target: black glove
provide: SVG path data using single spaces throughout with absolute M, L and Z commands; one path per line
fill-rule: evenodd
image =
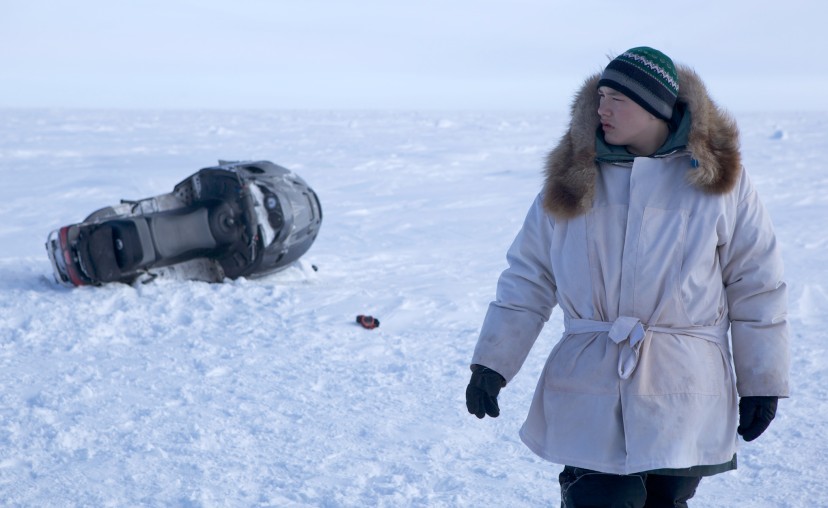
M 466 403 L 468 411 L 481 419 L 487 414 L 491 417 L 495 417 L 499 416 L 499 409 L 497 401 L 497 397 L 501 388 L 506 384 L 505 378 L 495 371 L 485 366 L 475 364 L 471 366 L 472 372 L 471 378 L 466 390 Z
M 745 441 L 752 441 L 761 435 L 768 427 L 775 416 L 777 407 L 778 396 L 747 396 L 741 398 L 739 402 L 739 425 L 737 431 L 739 435 L 743 436 Z

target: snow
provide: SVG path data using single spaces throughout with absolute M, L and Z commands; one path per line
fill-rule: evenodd
M 535 457 L 517 438 L 542 364 L 561 331 L 561 315 L 556 310 L 518 377 L 501 393 L 501 418 L 478 420 L 466 412 L 464 398 L 470 356 L 507 249 L 542 181 L 541 164 L 563 131 L 566 114 L 457 112 L 45 110 L 5 109 L 0 127 L 0 372 L 0 498 L 5 506 L 387 506 L 556 506 L 558 466 Z M 320 237 L 296 266 L 265 278 L 216 284 L 167 280 L 144 284 L 65 289 L 54 284 L 43 244 L 50 230 L 79 220 L 102 206 L 170 191 L 178 181 L 218 160 L 267 159 L 296 171 L 318 192 L 325 213 Z M 765 436 L 741 446 L 739 470 L 704 480 L 692 506 L 814 507 L 828 498 L 828 374 L 826 352 L 828 178 L 823 169 L 828 153 L 828 120 L 820 113 L 740 113 L 744 161 L 773 217 L 785 258 L 790 291 L 794 390 Z M 353 321 L 357 314 L 372 314 L 382 327 L 366 331 Z

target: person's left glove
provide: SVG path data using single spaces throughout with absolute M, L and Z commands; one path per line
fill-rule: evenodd
M 497 372 L 487 367 L 476 364 L 471 365 L 472 373 L 470 381 L 466 389 L 466 403 L 468 411 L 481 419 L 488 415 L 493 418 L 499 416 L 499 409 L 497 398 L 500 390 L 506 383 L 505 378 Z
M 778 397 L 774 396 L 747 396 L 741 398 L 739 402 L 739 425 L 737 429 L 738 434 L 742 436 L 745 441 L 751 441 L 757 438 L 767 429 L 771 422 L 775 417 L 778 401 Z

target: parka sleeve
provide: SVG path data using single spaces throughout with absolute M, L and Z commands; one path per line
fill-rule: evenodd
M 729 241 L 718 247 L 729 312 L 733 358 L 737 379 L 737 389 L 740 396 L 776 396 L 785 397 L 789 395 L 789 339 L 786 285 L 783 279 L 783 263 L 771 220 L 751 183 L 747 174 L 743 170 Z
M 508 268 L 501 274 L 497 284 L 496 299 L 489 306 L 473 356 L 472 363 L 484 365 L 496 371 L 509 381 L 517 374 L 557 302 L 555 294 L 556 288 L 550 261 L 550 245 L 553 228 L 552 218 L 542 209 L 542 196 L 538 196 L 529 211 L 522 227 L 507 253 Z

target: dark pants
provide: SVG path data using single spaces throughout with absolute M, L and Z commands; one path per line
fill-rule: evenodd
M 561 488 L 561 508 L 686 508 L 688 499 L 692 498 L 702 477 L 672 476 L 641 473 L 626 475 L 607 474 L 585 469 L 566 466 L 559 476 Z

